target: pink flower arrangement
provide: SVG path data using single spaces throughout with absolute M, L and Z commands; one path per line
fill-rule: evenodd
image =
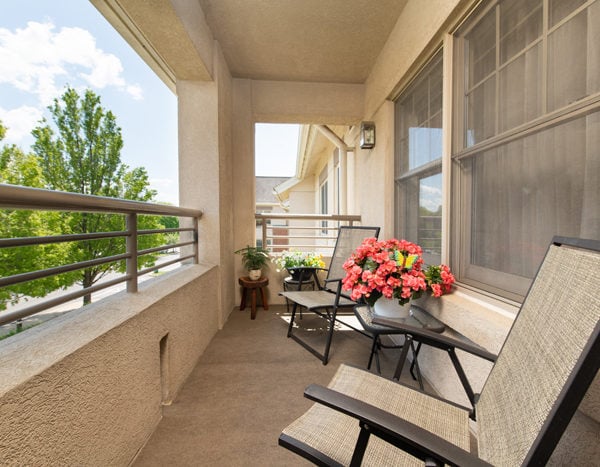
M 454 277 L 447 265 L 430 266 L 423 272 L 422 248 L 418 245 L 404 240 L 390 239 L 383 242 L 371 237 L 366 238 L 363 242 L 344 264 L 346 276 L 342 281 L 343 289 L 351 292 L 351 299 L 356 300 L 363 298 L 372 306 L 381 296 L 398 299 L 400 304 L 405 304 L 413 298 L 419 298 L 424 291 L 431 290 L 434 296 L 438 297 L 445 293 L 450 292 Z
M 452 285 L 455 281 L 454 275 L 451 273 L 450 268 L 446 265 L 442 264 L 437 266 L 432 265 L 427 268 L 425 275 L 428 286 L 431 290 L 434 297 L 439 297 L 442 295 L 451 291 Z

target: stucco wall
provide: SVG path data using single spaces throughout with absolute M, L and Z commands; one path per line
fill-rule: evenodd
M 453 24 L 458 22 L 466 10 L 478 2 L 471 0 L 409 0 L 406 5 L 378 58 L 365 84 L 365 115 L 368 120 L 378 109 L 380 105 L 400 87 L 405 85 L 433 51 L 441 45 L 444 35 Z
M 216 44 L 214 69 L 218 86 L 218 117 L 219 139 L 219 204 L 220 234 L 220 277 L 218 285 L 220 292 L 221 325 L 226 321 L 234 305 L 234 295 L 230 279 L 234 272 L 235 263 L 233 253 L 236 249 L 234 245 L 234 218 L 233 201 L 234 191 L 232 147 L 233 97 L 232 80 L 220 47 Z
M 218 290 L 213 287 L 218 275 L 218 268 L 207 269 L 197 265 L 188 266 L 141 287 L 138 294 L 121 293 L 97 303 L 54 319 L 40 326 L 0 342 L 0 465 L 128 465 L 151 434 L 161 417 L 161 402 L 171 397 L 183 383 L 217 330 L 218 317 L 214 306 Z M 161 357 L 161 340 L 165 343 Z

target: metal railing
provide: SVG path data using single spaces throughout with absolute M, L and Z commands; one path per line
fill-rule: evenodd
M 5 287 L 69 272 L 80 270 L 103 264 L 125 261 L 125 274 L 117 278 L 64 294 L 18 310 L 0 312 L 0 325 L 16 321 L 56 306 L 126 281 L 126 291 L 133 293 L 138 291 L 138 277 L 169 265 L 189 260 L 198 263 L 198 222 L 203 213 L 199 210 L 98 196 L 77 194 L 10 185 L 0 184 L 0 209 L 94 213 L 104 213 L 125 216 L 125 230 L 117 231 L 14 238 L 0 238 L 0 248 L 17 247 L 79 241 L 85 241 L 112 238 L 125 238 L 125 252 L 120 254 L 7 276 L 0 278 L 0 287 Z M 171 216 L 190 219 L 189 226 L 185 227 L 145 230 L 138 230 L 138 215 Z M 141 250 L 137 250 L 138 238 L 143 235 L 177 233 L 188 232 L 189 240 Z M 187 247 L 186 254 L 182 253 L 175 259 L 138 271 L 138 257 L 163 251 Z
M 259 245 L 273 253 L 284 251 L 292 248 L 301 251 L 311 250 L 311 251 L 333 250 L 337 237 L 337 231 L 341 225 L 353 225 L 361 222 L 361 215 L 300 214 L 274 213 L 256 213 L 255 218 L 260 234 L 256 238 L 261 240 Z

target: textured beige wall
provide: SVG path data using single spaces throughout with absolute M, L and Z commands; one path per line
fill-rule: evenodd
M 252 109 L 254 121 L 277 123 L 342 124 L 351 125 L 360 121 L 364 107 L 364 86 L 352 84 L 261 81 L 255 80 L 251 82 L 252 92 Z
M 220 291 L 221 314 L 222 318 L 221 325 L 225 322 L 234 306 L 235 293 L 230 279 L 234 273 L 235 264 L 234 259 L 235 244 L 234 233 L 234 187 L 232 150 L 233 100 L 233 82 L 224 58 L 218 44 L 215 44 L 215 75 L 218 85 L 219 171 L 218 175 L 219 185 L 220 253 L 220 278 L 218 286 Z
M 32 465 L 128 465 L 151 434 L 161 417 L 161 402 L 164 394 L 174 395 L 187 377 L 217 329 L 217 314 L 213 306 L 218 291 L 211 285 L 217 280 L 218 268 L 207 270 L 199 266 L 188 266 L 144 285 L 138 294 L 120 294 L 71 313 L 66 314 L 0 343 L 0 464 L 13 466 Z M 167 335 L 168 376 L 161 390 L 160 340 Z
M 471 5 L 478 3 L 472 0 L 463 1 L 459 0 L 409 0 L 402 12 L 387 42 L 379 55 L 373 68 L 366 82 L 365 97 L 365 116 L 368 120 L 377 110 L 384 100 L 392 96 L 395 90 L 400 86 L 406 85 L 411 76 L 427 59 L 433 51 L 441 45 L 444 34 L 448 32 L 448 28 L 461 17 L 464 11 Z
M 179 125 L 179 181 L 180 205 L 188 207 L 194 207 L 203 211 L 203 216 L 199 226 L 199 255 L 202 262 L 221 266 L 219 278 L 213 286 L 221 292 L 214 304 L 221 311 L 220 326 L 225 322 L 234 305 L 234 289 L 230 279 L 234 273 L 234 196 L 234 177 L 232 152 L 233 128 L 232 113 L 233 89 L 232 80 L 218 45 L 215 43 L 214 60 L 214 68 L 215 82 L 187 81 L 179 81 L 177 85 L 179 122 L 187 122 Z
M 252 96 L 251 81 L 245 80 L 233 79 L 233 85 L 232 104 L 233 108 L 232 123 L 232 164 L 233 184 L 232 188 L 233 198 L 233 241 L 234 251 L 248 245 L 253 245 L 256 232 L 255 225 L 255 182 L 254 175 L 255 171 L 254 152 L 254 123 L 252 113 Z M 235 300 L 239 305 L 240 296 L 238 281 L 239 276 L 246 275 L 239 255 L 235 255 L 234 273 L 230 278 L 230 284 L 236 289 Z

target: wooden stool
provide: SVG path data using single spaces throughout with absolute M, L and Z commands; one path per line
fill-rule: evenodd
M 248 289 L 251 293 L 251 319 L 254 320 L 256 316 L 256 301 L 257 289 L 260 289 L 262 303 L 264 310 L 268 310 L 268 304 L 265 293 L 265 287 L 268 286 L 269 281 L 267 277 L 263 277 L 257 280 L 252 280 L 248 277 L 241 277 L 237 280 L 242 287 L 242 294 L 240 306 L 240 310 L 244 310 L 246 305 L 246 293 Z

